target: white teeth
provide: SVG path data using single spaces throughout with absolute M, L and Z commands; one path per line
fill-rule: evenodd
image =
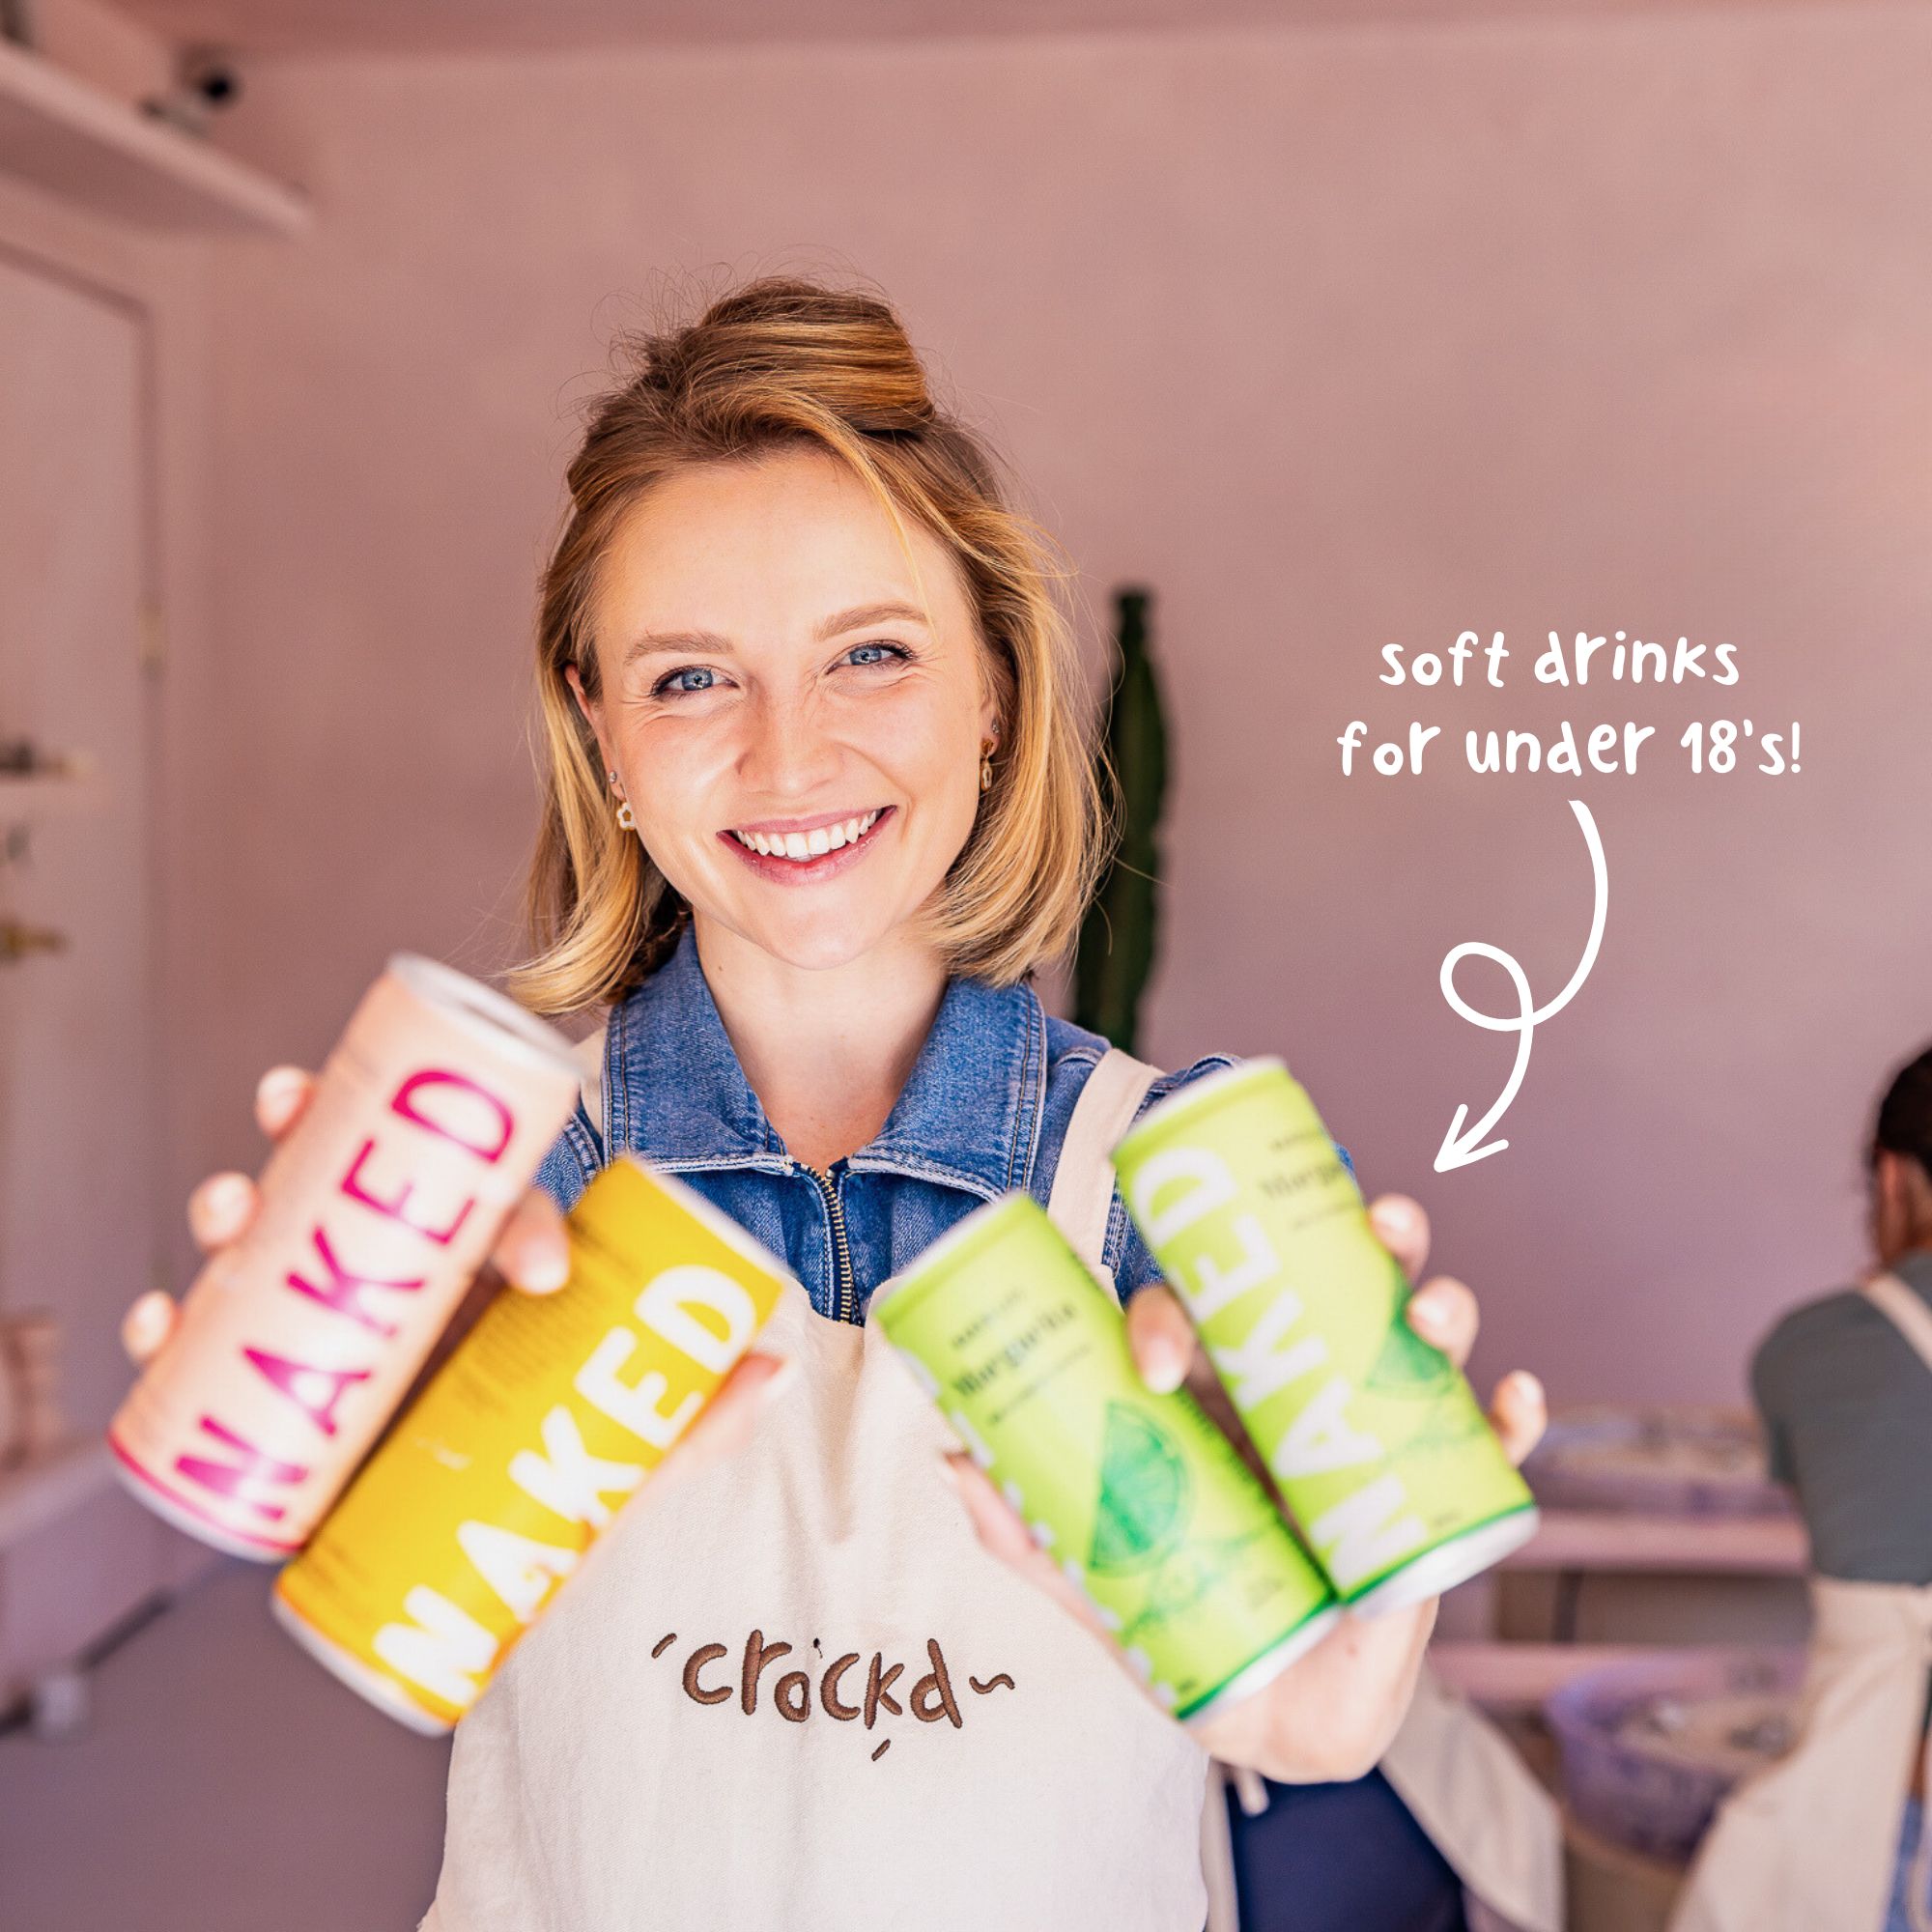
M 816 829 L 805 834 L 767 835 L 734 830 L 732 835 L 744 846 L 760 854 L 803 862 L 858 842 L 872 827 L 882 814 L 879 809 L 837 824 Z

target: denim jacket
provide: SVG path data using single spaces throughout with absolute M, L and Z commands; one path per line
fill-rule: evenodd
M 909 1078 L 883 1128 L 870 1144 L 821 1174 L 791 1157 L 746 1081 L 702 973 L 693 934 L 687 929 L 669 960 L 611 1012 L 604 1044 L 602 1133 L 581 1105 L 538 1171 L 538 1183 L 567 1210 L 609 1160 L 629 1151 L 679 1176 L 787 1262 L 821 1316 L 861 1322 L 872 1291 L 974 1208 L 1010 1190 L 1025 1190 L 1044 1206 L 1078 1094 L 1107 1046 L 1103 1038 L 1047 1015 L 1032 989 L 952 980 Z M 1160 1276 L 1116 1194 L 1103 1254 L 1122 1300 Z M 1215 1056 L 1155 1082 L 1144 1106 L 1231 1060 Z

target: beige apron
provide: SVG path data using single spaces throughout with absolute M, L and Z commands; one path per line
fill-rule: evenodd
M 1700 1850 L 1671 1922 L 1671 1932 L 1881 1932 L 1888 1914 L 1904 1802 L 1917 1751 L 1932 1651 L 1932 1587 L 1811 1578 L 1814 1619 L 1795 1747 L 1788 1755 L 1740 1787 L 1726 1800 Z M 1932 1369 L 1932 1313 L 1902 1282 L 1882 1273 L 1862 1291 Z M 1925 1897 L 1932 1833 L 1926 1833 L 1913 1877 L 1913 1925 L 1926 1932 Z
M 938 1463 L 953 1440 L 876 1328 L 828 1321 L 789 1292 L 760 1343 L 801 1369 L 741 1453 L 722 1464 L 646 1487 L 627 1507 L 455 1733 L 444 1863 L 427 1932 L 1200 1932 L 1207 1907 L 1198 1846 L 1207 1759 L 1084 1629 L 981 1549 Z M 1050 1209 L 1081 1250 L 1097 1261 L 1114 1192 L 1105 1155 L 1139 1099 L 1138 1071 L 1112 1064 L 1091 1077 L 1069 1129 Z
M 1524 1932 L 1564 1932 L 1562 1834 L 1559 1808 L 1502 1733 L 1424 1664 L 1408 1713 L 1379 1768 L 1471 1895 L 1509 1925 Z

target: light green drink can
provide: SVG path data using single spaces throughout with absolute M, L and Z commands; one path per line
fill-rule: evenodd
M 980 1465 L 1099 1614 L 1157 1700 L 1183 1720 L 1197 1721 L 1256 1692 L 1315 1643 L 1338 1616 L 1333 1592 L 1223 1435 L 1186 1395 L 1150 1392 L 1132 1364 L 1122 1314 L 1032 1199 L 1015 1193 L 974 1212 L 872 1297 L 882 1328 Z
M 1352 1609 L 1373 1615 L 1437 1594 L 1492 1566 L 1533 1535 L 1538 1520 L 1530 1491 L 1508 1462 L 1468 1383 L 1447 1357 L 1418 1337 L 1405 1318 L 1408 1290 L 1396 1261 L 1372 1233 L 1361 1193 L 1304 1091 L 1278 1060 L 1252 1061 L 1187 1086 L 1152 1109 L 1112 1155 L 1129 1209 L 1172 1287 L 1188 1310 L 1230 1399 L 1337 1591 Z

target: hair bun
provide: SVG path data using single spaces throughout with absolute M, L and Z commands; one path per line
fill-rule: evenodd
M 920 360 L 894 309 L 875 298 L 780 277 L 753 282 L 712 304 L 695 324 L 644 344 L 645 381 L 668 392 L 672 402 L 701 411 L 724 394 L 748 401 L 776 392 L 811 399 L 835 411 L 861 433 L 891 436 L 916 433 L 931 426 L 936 414 Z

